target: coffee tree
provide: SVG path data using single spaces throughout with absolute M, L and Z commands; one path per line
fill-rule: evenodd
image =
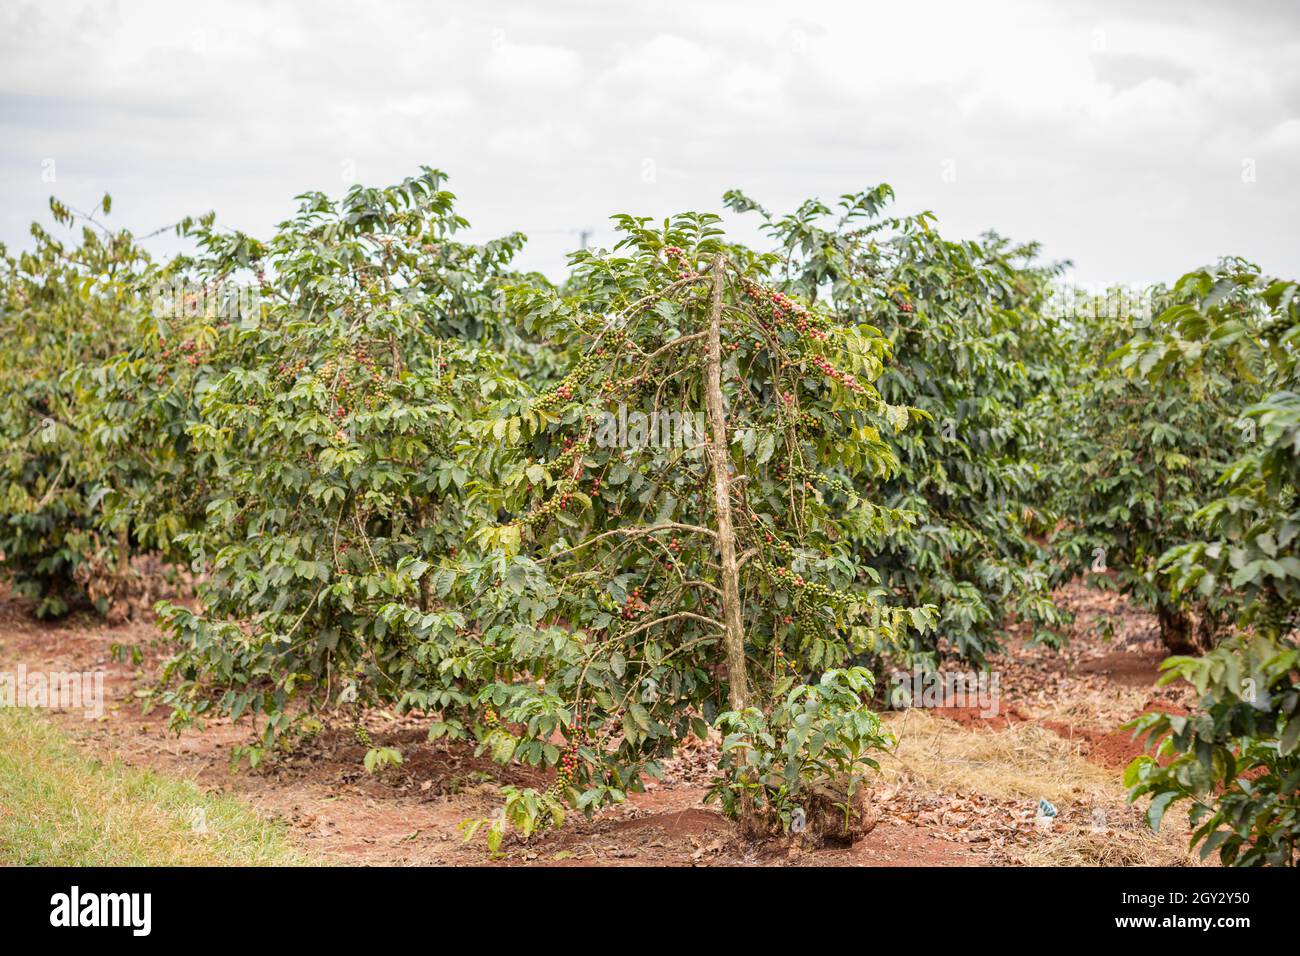
M 150 266 L 149 259 L 129 231 L 112 231 L 101 221 L 112 209 L 107 195 L 92 213 L 80 214 L 57 200 L 50 200 L 55 224 L 66 227 L 81 225 L 79 242 L 61 241 L 40 225 L 32 224 L 33 249 L 13 257 L 0 249 L 0 374 L 6 382 L 0 398 L 0 563 L 20 594 L 34 599 L 38 617 L 61 615 L 79 601 L 92 601 L 102 611 L 107 610 L 119 591 L 135 547 L 129 523 L 113 512 L 112 482 L 105 476 L 118 465 L 95 427 L 99 406 L 78 388 L 77 373 L 109 360 L 130 344 L 139 317 L 149 309 L 138 279 Z
M 854 542 L 889 535 L 907 516 L 860 495 L 854 477 L 884 479 L 897 465 L 886 438 L 908 425 L 910 411 L 885 401 L 872 383 L 881 371 L 887 343 L 869 326 L 845 322 L 773 288 L 768 275 L 774 260 L 725 242 L 715 216 L 691 214 L 652 226 L 649 220 L 617 216 L 624 237 L 610 254 L 579 253 L 567 291 L 521 290 L 511 302 L 530 333 L 574 342 L 582 355 L 566 375 L 535 398 L 502 404 L 492 432 L 519 450 L 517 464 L 504 475 L 500 505 L 512 517 L 481 529 L 476 537 L 483 556 L 462 568 L 477 599 L 470 613 L 481 639 L 453 664 L 456 672 L 477 672 L 486 680 L 476 700 L 492 709 L 447 732 L 472 734 L 496 755 L 561 767 L 548 797 L 587 809 L 624 798 L 681 740 L 716 721 L 727 731 L 729 755 L 716 791 L 753 826 L 765 825 L 793 799 L 815 800 L 820 786 L 848 800 L 859 788 L 865 750 L 884 744 L 876 730 L 840 722 L 845 708 L 861 713 L 871 688 L 861 677 L 820 687 L 822 731 L 857 749 L 843 772 L 778 754 L 779 698 L 870 650 L 903 643 L 931 623 L 933 608 L 897 605 Z
M 1104 296 L 1079 299 L 1068 328 L 1076 360 L 1052 411 L 1058 423 L 1056 508 L 1063 518 L 1052 542 L 1070 569 L 1098 587 L 1115 588 L 1156 613 L 1160 636 L 1171 653 L 1207 651 L 1228 620 L 1214 595 L 1173 594 L 1160 577 L 1157 564 L 1164 552 L 1194 539 L 1193 516 L 1208 497 L 1239 436 L 1235 409 L 1241 395 L 1242 379 L 1215 357 L 1182 374 L 1152 376 L 1154 353 L 1128 347 L 1134 335 L 1160 337 L 1170 330 L 1174 312 L 1161 309 L 1180 296 L 1177 290 L 1152 289 L 1137 297 L 1117 290 Z
M 86 445 L 95 450 L 98 484 L 95 498 L 101 522 L 135 553 L 149 555 L 166 566 L 190 565 L 201 572 L 185 544 L 186 536 L 201 531 L 206 522 L 214 461 L 191 440 L 188 427 L 198 418 L 199 397 L 217 373 L 213 363 L 218 341 L 229 336 L 232 324 L 253 314 L 256 306 L 228 282 L 194 280 L 186 257 L 177 257 L 162 264 L 148 263 L 131 278 L 131 290 L 143 306 L 130 312 L 131 332 L 118 351 L 99 364 L 82 364 L 67 371 L 67 381 L 75 391 L 79 412 L 76 423 Z M 195 228 L 210 228 L 214 217 L 184 220 L 176 229 L 183 236 Z
M 267 240 L 202 229 L 192 272 L 208 287 L 247 275 L 255 284 L 257 306 L 191 340 L 190 356 L 207 371 L 186 436 L 194 460 L 204 462 L 206 523 L 179 538 L 209 575 L 200 592 L 202 610 L 166 603 L 159 610 L 179 649 L 166 672 L 166 694 L 177 726 L 214 711 L 260 720 L 260 741 L 243 751 L 254 763 L 293 726 L 313 726 L 315 709 L 383 702 L 424 710 L 466 703 L 468 697 L 455 676 L 438 669 L 445 646 L 466 639 L 456 610 L 440 605 L 436 573 L 451 560 L 475 521 L 473 485 L 493 468 L 491 445 L 484 442 L 485 402 L 521 390 L 500 352 L 492 347 L 494 304 L 519 238 L 479 245 L 460 244 L 453 236 L 464 225 L 438 172 L 428 170 L 389 189 L 355 187 L 337 203 L 315 192 L 301 197 L 300 211 Z
M 979 661 L 998 647 L 998 636 L 1011 618 L 1032 622 L 1038 638 L 1049 639 L 1063 618 L 1051 600 L 1049 557 L 1038 540 L 1052 525 L 1043 510 L 1042 450 L 1050 440 L 1050 422 L 1028 412 L 1031 401 L 1053 391 L 1064 360 L 1056 320 L 1044 307 L 1056 268 L 1034 265 L 1037 246 L 1013 246 L 996 236 L 960 243 L 942 239 L 928 214 L 903 217 L 885 215 L 893 191 L 885 185 L 841 197 L 833 208 L 811 199 L 786 216 L 776 216 L 738 191 L 727 194 L 731 208 L 761 215 L 765 231 L 779 243 L 779 289 L 823 301 L 839 323 L 877 328 L 890 345 L 877 385 L 886 401 L 916 409 L 912 428 L 882 436 L 900 465 L 886 481 L 864 473 L 858 486 L 889 507 L 916 515 L 914 523 L 887 538 L 859 540 L 862 558 L 888 586 L 916 604 L 937 604 L 941 613 L 932 638 L 916 635 L 909 651 L 933 663 L 939 637 L 959 656 Z
M 1199 538 L 1171 548 L 1160 558 L 1159 567 L 1175 601 L 1191 595 L 1231 611 L 1239 630 L 1202 657 L 1172 657 L 1165 662 L 1166 680 L 1187 679 L 1201 695 L 1199 712 L 1190 717 L 1158 713 L 1141 716 L 1132 726 L 1152 742 L 1156 757 L 1138 757 L 1125 774 L 1133 798 L 1150 797 L 1148 816 L 1154 827 L 1174 802 L 1189 801 L 1194 843 L 1205 857 L 1217 850 L 1223 863 L 1239 865 L 1295 865 L 1300 851 L 1300 647 L 1300 556 L 1296 555 L 1300 521 L 1296 490 L 1300 475 L 1300 401 L 1297 397 L 1296 345 L 1300 340 L 1300 285 L 1292 281 L 1266 279 L 1249 263 L 1232 259 L 1215 268 L 1184 275 L 1175 288 L 1180 303 L 1165 312 L 1156 333 L 1137 337 L 1123 351 L 1155 388 L 1175 380 L 1208 376 L 1213 368 L 1231 368 L 1254 396 L 1239 399 L 1234 440 L 1225 445 L 1232 457 L 1212 493 L 1207 494 L 1190 520 Z

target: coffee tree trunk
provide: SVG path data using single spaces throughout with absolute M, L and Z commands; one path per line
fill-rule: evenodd
M 1212 623 L 1187 611 L 1160 606 L 1156 610 L 1161 639 L 1170 654 L 1189 655 L 1198 655 L 1210 649 L 1214 642 Z
M 709 451 L 714 490 L 717 536 L 720 555 L 724 633 L 729 685 L 729 705 L 732 710 L 742 710 L 751 704 L 751 693 L 748 680 L 739 587 L 739 573 L 731 511 L 731 480 L 728 430 L 721 386 L 721 327 L 724 279 L 723 257 L 719 254 L 713 261 L 705 385 L 707 409 L 711 428 Z M 740 801 L 739 823 L 742 833 L 753 835 L 757 830 L 753 802 L 747 794 Z
M 728 433 L 721 384 L 721 326 L 724 277 L 723 256 L 714 258 L 712 269 L 712 294 L 707 342 L 706 399 L 711 431 L 709 451 L 713 480 L 718 541 L 721 565 L 724 638 L 729 680 L 729 703 L 732 710 L 739 710 L 749 706 L 751 699 L 744 647 L 744 633 L 740 602 L 738 563 L 731 514 L 730 488 L 731 482 Z
M 110 598 L 112 603 L 107 615 L 111 622 L 116 624 L 126 620 L 130 615 L 130 562 L 131 558 L 129 529 L 123 528 L 117 533 L 115 567 L 113 573 L 114 578 Z

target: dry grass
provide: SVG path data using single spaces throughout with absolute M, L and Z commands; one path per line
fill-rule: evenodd
M 1044 797 L 1057 804 L 1095 801 L 1124 792 L 1117 775 L 1084 759 L 1079 745 L 1035 724 L 1015 724 L 1001 730 L 967 729 L 914 708 L 903 712 L 888 722 L 900 742 L 893 759 L 886 759 L 881 767 L 886 780 L 906 778 L 929 789 L 976 792 L 998 799 L 1020 801 Z
M 1051 830 L 1032 829 L 1029 845 L 1010 850 L 1014 863 L 1025 865 L 1060 866 L 1147 866 L 1196 865 L 1196 857 L 1187 850 L 1189 831 L 1183 814 L 1170 811 L 1157 834 L 1150 831 L 1139 808 L 1128 805 L 1120 771 L 1106 769 L 1083 758 L 1079 744 L 1031 723 L 1014 724 L 1000 730 L 967 727 L 911 709 L 889 719 L 890 728 L 900 740 L 894 756 L 881 762 L 884 783 L 939 792 L 974 794 L 1024 807 L 1035 805 L 1044 796 L 1058 808 L 1058 817 Z M 1092 815 L 1102 813 L 1104 826 L 1095 832 Z
M 1152 697 L 1151 689 L 1114 686 L 1098 689 L 1080 685 L 1072 689 L 1068 697 L 1062 696 L 1047 706 L 1035 708 L 1032 712 L 1037 719 L 1058 721 L 1077 727 L 1090 727 L 1111 731 L 1116 730 L 1134 714 L 1141 712 Z
M 1172 866 L 1199 865 L 1199 860 L 1187 850 L 1188 833 L 1185 827 L 1175 828 L 1171 820 L 1162 825 L 1161 833 L 1152 833 L 1143 823 L 1133 822 L 1126 826 L 1109 826 L 1104 833 L 1094 833 L 1086 828 L 1076 828 L 1067 832 L 1047 834 L 1042 840 L 1016 852 L 1016 862 L 1022 865 L 1076 867 Z

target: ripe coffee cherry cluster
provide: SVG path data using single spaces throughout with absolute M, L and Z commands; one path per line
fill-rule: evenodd
M 682 545 L 678 538 L 674 537 L 669 541 L 668 546 L 669 550 L 675 555 L 680 555 L 682 549 Z
M 582 744 L 591 742 L 590 734 L 580 719 L 576 718 L 567 731 L 569 746 L 559 761 L 555 779 L 549 791 L 552 796 L 560 797 L 573 785 L 579 765 L 578 751 Z
M 187 339 L 180 344 L 180 350 L 185 353 L 185 360 L 188 365 L 195 367 L 198 363 L 203 351 L 193 340 Z
M 336 420 L 342 420 L 348 413 L 348 408 L 346 400 L 346 392 L 349 383 L 346 372 L 340 372 L 339 367 L 335 359 L 331 358 L 325 361 L 317 371 L 317 378 L 321 383 L 332 387 L 337 385 L 337 391 L 334 396 L 338 403 L 330 414 Z
M 677 265 L 679 269 L 677 279 L 687 279 L 699 277 L 700 273 L 692 268 L 690 258 L 680 247 L 668 246 L 663 251 L 667 259 Z
M 562 756 L 554 779 L 547 791 L 547 795 L 561 800 L 573 785 L 578 765 L 577 749 L 576 746 Z
M 567 734 L 571 742 L 571 748 L 575 754 L 579 743 L 590 742 L 590 734 L 580 717 L 576 716 L 568 729 Z
M 797 587 L 802 587 L 806 584 L 801 574 L 796 573 L 792 574 L 787 568 L 778 565 L 775 569 L 775 573 L 784 580 L 788 580 Z
M 769 529 L 761 525 L 758 534 L 758 543 L 764 549 L 770 549 L 775 551 L 780 555 L 788 559 L 793 553 L 793 546 L 781 539 Z
M 282 379 L 289 379 L 294 378 L 302 371 L 305 366 L 305 360 L 298 360 L 292 363 L 284 362 L 279 363 L 277 370 L 278 376 Z
M 493 729 L 499 726 L 499 717 L 493 706 L 489 705 L 483 710 L 483 722 L 486 727 Z
M 742 279 L 743 293 L 753 304 L 761 320 L 774 327 L 791 326 L 800 334 L 815 341 L 825 341 L 828 336 L 824 329 L 825 320 L 782 293 L 768 289 L 751 280 Z
M 860 384 L 852 374 L 839 371 L 827 360 L 821 356 L 812 356 L 812 364 L 827 377 L 840 382 L 850 390 L 860 393 L 866 392 L 866 388 Z
M 641 598 L 642 591 L 639 586 L 633 588 L 631 592 L 626 597 L 624 606 L 620 612 L 623 620 L 628 621 L 643 613 L 648 610 L 648 606 Z
M 558 768 L 556 781 L 566 787 L 572 783 L 578 764 L 577 749 L 576 744 L 562 756 Z
M 352 351 L 352 357 L 358 365 L 370 371 L 375 371 L 377 368 L 377 362 L 369 352 L 361 345 L 356 345 Z

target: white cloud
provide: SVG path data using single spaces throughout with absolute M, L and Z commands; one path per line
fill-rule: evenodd
M 498 35 L 494 40 L 484 68 L 484 74 L 489 80 L 520 93 L 538 89 L 550 91 L 569 88 L 579 82 L 582 72 L 580 57 L 573 51 L 553 46 L 513 43 Z
M 1270 129 L 1263 139 L 1262 146 L 1265 151 L 1289 154 L 1292 161 L 1300 152 L 1300 118 L 1291 118 L 1277 124 L 1274 128 Z
M 264 231 L 292 209 L 294 195 L 308 188 L 341 191 L 347 167 L 364 182 L 396 182 L 423 163 L 446 169 L 479 236 L 520 228 L 533 237 L 521 263 L 557 273 L 582 228 L 609 242 L 608 216 L 617 210 L 660 215 L 687 208 L 718 209 L 723 190 L 738 185 L 777 209 L 887 181 L 895 184 L 901 210 L 933 209 L 946 233 L 962 236 L 993 228 L 1018 238 L 1042 238 L 1050 256 L 1074 258 L 1083 280 L 1168 277 L 1225 252 L 1255 257 L 1272 270 L 1297 274 L 1300 185 L 1300 45 L 1293 6 L 1251 11 L 1172 2 L 1136 10 L 1124 2 L 847 4 L 813 0 L 798 4 L 736 0 L 684 7 L 553 2 L 322 3 L 271 6 L 239 1 L 217 8 L 159 2 L 104 5 L 76 0 L 27 0 L 0 8 L 0 241 L 20 246 L 51 192 L 81 206 L 112 190 L 118 219 L 142 230 L 212 207 L 228 225 Z M 41 180 L 41 160 L 57 159 L 57 183 Z M 1244 158 L 1258 161 L 1257 181 L 1242 183 Z

